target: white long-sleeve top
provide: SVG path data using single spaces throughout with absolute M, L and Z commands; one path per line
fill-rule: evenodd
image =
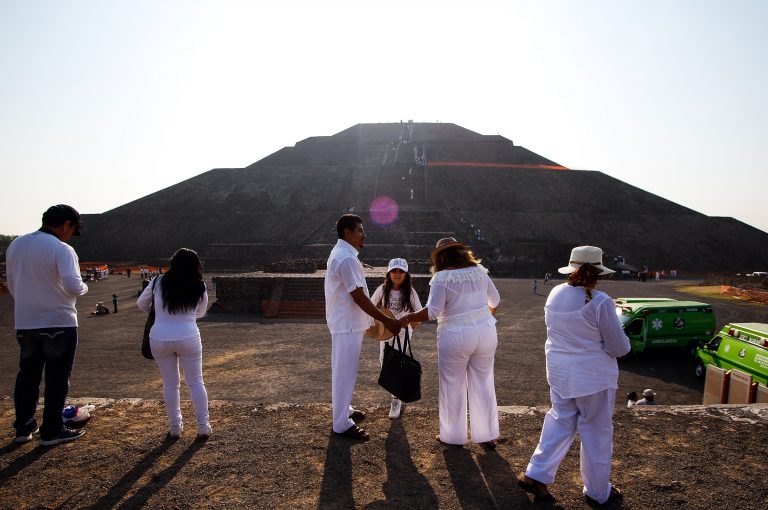
M 164 307 L 161 288 L 162 276 L 157 276 L 144 290 L 137 301 L 137 307 L 149 314 L 154 297 L 155 311 L 155 321 L 150 331 L 150 340 L 160 341 L 183 340 L 201 337 L 195 320 L 204 316 L 207 310 L 208 300 L 207 287 L 196 307 L 197 308 L 172 314 Z
M 592 394 L 607 389 L 616 389 L 618 385 L 618 365 L 616 359 L 628 353 L 630 349 L 629 341 L 622 328 L 615 311 L 615 305 L 608 295 L 599 291 L 592 291 L 592 299 L 585 304 L 585 289 L 563 283 L 553 288 L 548 297 L 545 307 L 545 321 L 547 329 L 545 348 L 547 367 L 547 378 L 551 388 L 562 398 L 573 398 Z
M 82 281 L 77 254 L 71 246 L 61 241 L 54 235 L 39 230 L 14 239 L 8 248 L 6 255 L 8 289 L 14 300 L 15 329 L 20 330 L 78 326 L 77 313 L 75 306 L 77 297 L 86 293 L 89 288 Z
M 430 293 L 426 306 L 428 310 L 429 320 L 438 320 L 438 329 L 457 330 L 467 326 L 473 326 L 488 323 L 495 324 L 496 320 L 490 312 L 489 307 L 496 308 L 501 300 L 497 289 L 488 275 L 488 270 L 480 265 L 457 269 L 448 269 L 440 271 L 434 275 L 430 282 Z

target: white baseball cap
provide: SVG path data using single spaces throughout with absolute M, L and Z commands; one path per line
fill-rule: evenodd
M 394 269 L 400 269 L 407 273 L 408 271 L 408 264 L 406 260 L 401 258 L 396 258 L 389 261 L 387 272 L 388 272 Z

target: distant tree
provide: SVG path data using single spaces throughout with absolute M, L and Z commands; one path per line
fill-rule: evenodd
M 8 247 L 12 240 L 19 236 L 13 235 L 4 235 L 0 234 L 0 261 L 5 262 L 5 254 Z

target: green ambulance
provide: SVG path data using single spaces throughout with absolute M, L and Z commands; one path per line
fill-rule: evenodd
M 724 326 L 720 332 L 709 341 L 700 345 L 696 352 L 696 365 L 695 372 L 697 376 L 704 377 L 706 370 L 706 365 L 710 364 L 726 370 L 737 369 L 752 376 L 753 381 L 768 385 L 768 324 L 760 323 L 732 323 Z
M 617 298 L 615 302 L 617 315 L 630 341 L 633 355 L 650 350 L 672 348 L 687 348 L 693 355 L 699 343 L 710 339 L 716 329 L 716 320 L 711 306 L 706 303 L 691 301 L 682 301 L 666 298 Z

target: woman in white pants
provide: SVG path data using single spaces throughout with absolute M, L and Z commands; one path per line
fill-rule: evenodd
M 404 328 L 411 323 L 437 319 L 439 387 L 439 411 L 440 433 L 437 439 L 445 444 L 464 445 L 467 441 L 467 404 L 469 408 L 471 440 L 493 449 L 499 436 L 499 423 L 494 381 L 494 357 L 497 344 L 495 312 L 500 300 L 499 293 L 484 268 L 468 247 L 452 238 L 445 238 L 438 241 L 431 255 L 433 276 L 427 306 L 420 311 L 408 314 L 399 321 Z
M 180 385 L 179 364 L 181 364 L 193 404 L 199 440 L 211 435 L 208 408 L 208 398 L 202 375 L 202 343 L 196 319 L 205 316 L 208 302 L 207 290 L 202 275 L 202 267 L 196 252 L 182 247 L 173 255 L 168 272 L 158 277 L 144 289 L 137 302 L 138 307 L 148 314 L 154 301 L 156 318 L 149 335 L 152 354 L 160 370 L 163 382 L 163 393 L 169 426 L 169 438 L 178 440 L 183 430 L 183 421 L 180 408 Z
M 630 345 L 617 317 L 612 299 L 605 293 L 594 290 L 599 276 L 614 272 L 602 265 L 602 249 L 590 246 L 580 246 L 572 250 L 569 265 L 559 269 L 560 274 L 568 274 L 568 282 L 554 287 L 549 295 L 545 306 L 547 379 L 550 386 L 551 408 L 546 414 L 539 443 L 524 473 L 518 475 L 519 486 L 539 498 L 552 499 L 546 485 L 553 483 L 559 465 L 568 451 L 577 431 L 581 440 L 581 474 L 584 485 L 583 493 L 589 500 L 602 504 L 622 493 L 609 482 L 611 469 L 613 424 L 612 420 L 618 379 L 618 366 L 616 358 L 628 354 Z

